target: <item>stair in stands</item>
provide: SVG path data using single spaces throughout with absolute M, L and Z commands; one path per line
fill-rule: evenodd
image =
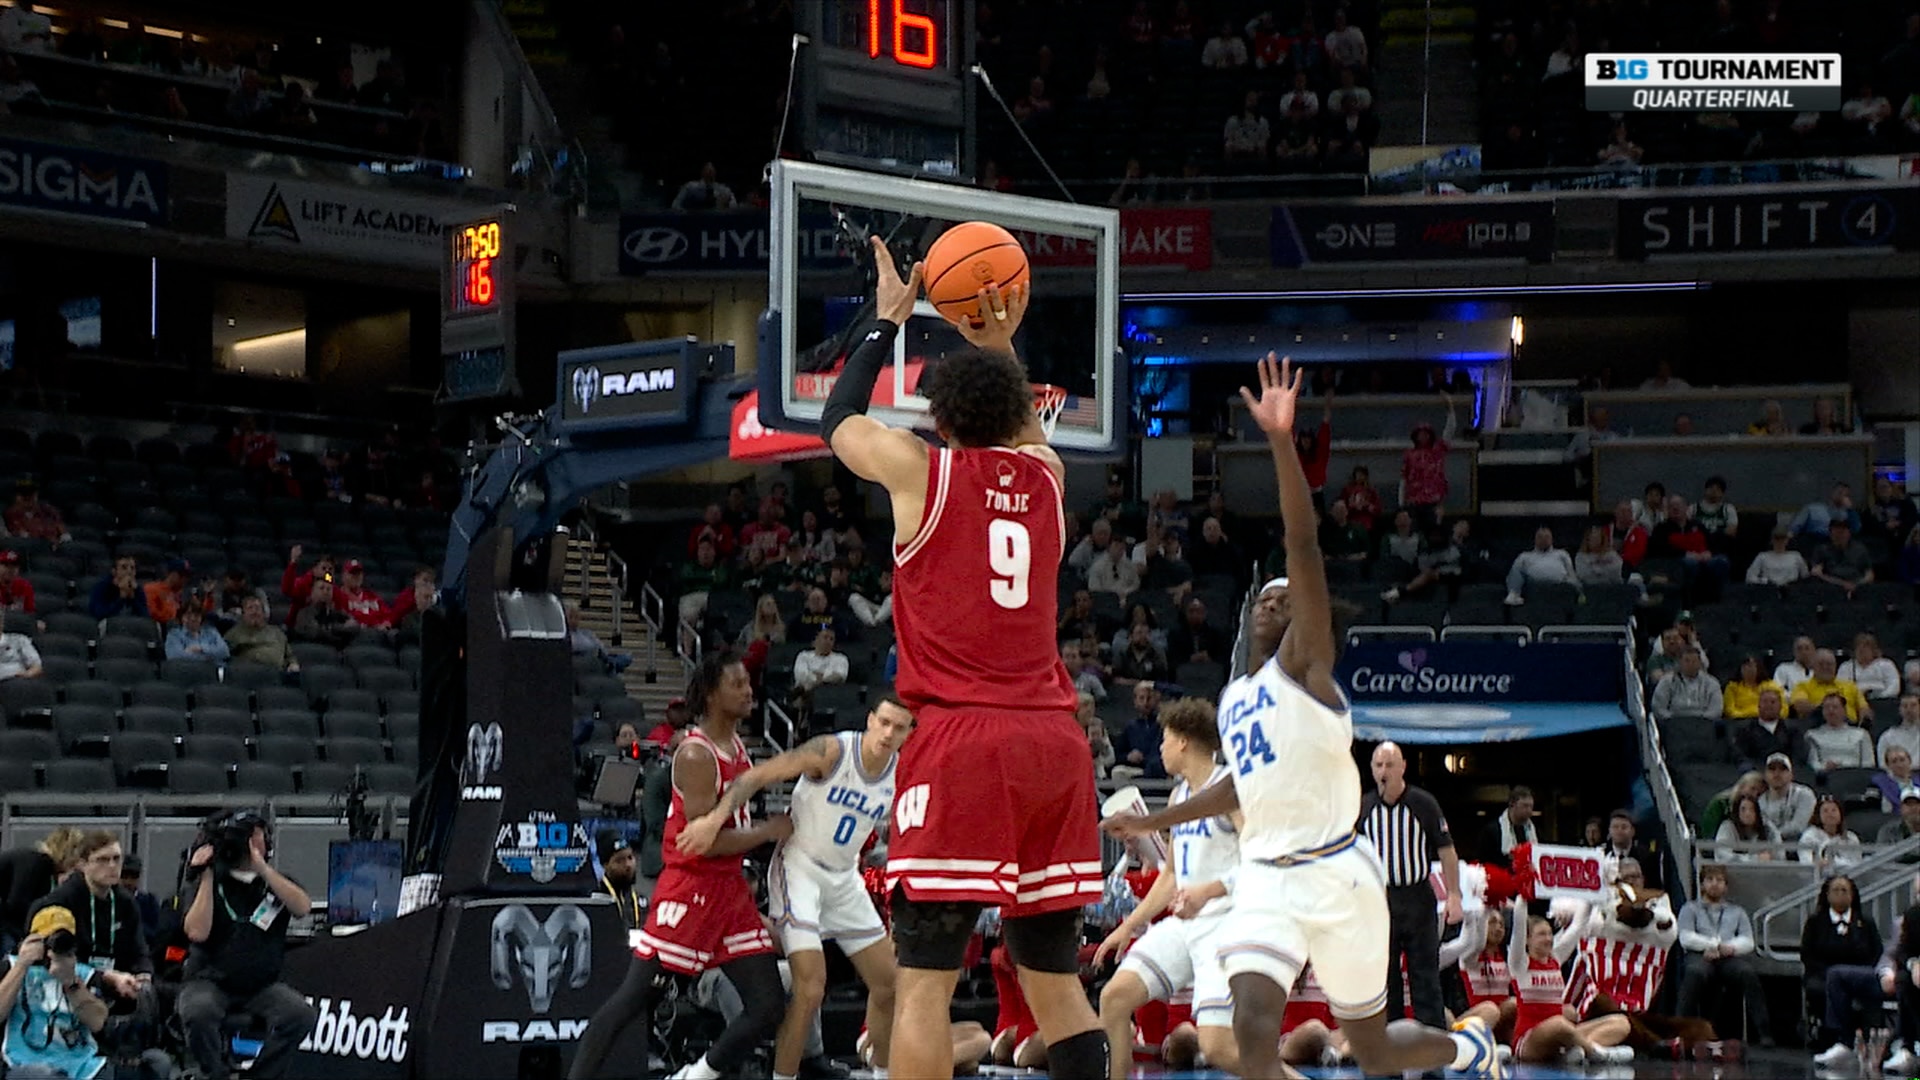
M 573 536 L 568 542 L 564 596 L 581 604 L 581 625 L 596 634 L 610 649 L 634 656 L 634 661 L 621 676 L 629 696 L 642 703 L 649 725 L 664 717 L 667 702 L 684 694 L 686 679 L 684 665 L 666 640 L 653 653 L 655 667 L 653 681 L 648 680 L 649 647 L 652 643 L 652 631 L 637 614 L 631 602 L 627 602 L 620 619 L 621 639 L 615 645 L 613 609 L 614 583 L 606 552 L 592 541 Z
M 1477 94 L 1473 69 L 1472 36 L 1479 17 L 1472 4 L 1436 4 L 1430 8 L 1421 0 L 1388 0 L 1381 14 L 1376 67 L 1376 113 L 1380 122 L 1380 145 L 1421 144 L 1443 146 L 1478 143 Z

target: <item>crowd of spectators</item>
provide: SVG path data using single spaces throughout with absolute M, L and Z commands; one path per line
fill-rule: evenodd
M 1832 5 L 1805 0 L 1695 0 L 1687 3 L 1651 4 L 1611 0 L 1574 6 L 1540 0 L 1499 0 L 1480 7 L 1475 59 L 1481 91 L 1483 164 L 1489 169 L 1584 168 L 1677 162 L 1716 162 L 1900 151 L 1920 147 L 1920 16 L 1899 4 Z M 1735 113 L 1730 111 L 1637 115 L 1630 121 L 1585 111 L 1584 60 L 1587 53 L 1840 53 L 1847 101 L 1837 113 Z
M 441 114 L 437 89 L 418 90 L 401 61 L 391 57 L 370 62 L 371 71 L 356 68 L 347 34 L 332 40 L 292 34 L 284 41 L 239 39 L 218 28 L 162 26 L 71 8 L 54 12 L 17 4 L 0 13 L 0 114 L 47 115 L 107 125 L 226 137 L 222 133 L 268 136 L 360 152 L 451 160 L 453 141 Z

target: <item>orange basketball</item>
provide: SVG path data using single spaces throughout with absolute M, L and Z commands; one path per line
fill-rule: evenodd
M 982 320 L 978 292 L 989 284 L 1003 288 L 1030 284 L 1030 266 L 1024 249 L 1010 232 L 994 223 L 975 221 L 955 225 L 941 234 L 928 251 L 924 263 L 925 292 L 929 302 L 949 321 L 958 325 L 964 319 L 976 325 Z

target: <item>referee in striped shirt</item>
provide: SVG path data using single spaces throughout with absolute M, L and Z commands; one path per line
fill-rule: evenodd
M 1445 917 L 1449 925 L 1461 922 L 1462 912 L 1457 859 L 1450 832 L 1438 802 L 1429 792 L 1405 783 L 1405 756 L 1394 742 L 1382 742 L 1370 759 L 1377 790 L 1364 796 L 1357 830 L 1373 844 L 1385 871 L 1391 923 L 1387 991 L 1387 1016 L 1397 1018 L 1404 1016 L 1400 959 L 1404 954 L 1413 1014 L 1420 1023 L 1443 1028 L 1445 1016 L 1438 960 L 1439 933 L 1430 878 L 1432 862 L 1440 861 L 1446 890 Z

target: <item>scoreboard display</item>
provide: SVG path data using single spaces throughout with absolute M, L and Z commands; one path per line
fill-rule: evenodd
M 819 162 L 921 175 L 971 180 L 974 152 L 971 0 L 800 0 L 796 8 L 796 28 L 809 39 L 801 52 L 801 135 L 805 148 Z
M 443 253 L 441 263 L 441 352 L 443 363 L 442 401 L 482 400 L 515 392 L 515 298 L 511 217 L 512 207 L 502 207 L 488 213 L 442 223 Z

